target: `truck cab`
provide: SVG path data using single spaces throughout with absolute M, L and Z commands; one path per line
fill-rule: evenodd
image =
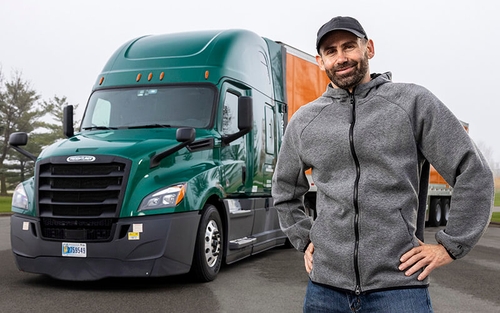
M 146 36 L 127 42 L 113 54 L 97 78 L 85 110 L 80 128 L 74 132 L 71 107 L 66 108 L 64 129 L 67 138 L 48 147 L 36 158 L 35 176 L 17 186 L 13 199 L 11 233 L 12 248 L 18 268 L 23 271 L 44 274 L 63 280 L 94 280 L 106 277 L 140 277 L 163 276 L 193 272 L 202 282 L 215 279 L 222 263 L 230 263 L 271 248 L 285 244 L 286 238 L 281 230 L 271 196 L 271 182 L 285 118 L 284 46 L 245 30 L 225 30 Z M 23 133 L 14 133 L 9 143 L 22 153 L 28 137 Z

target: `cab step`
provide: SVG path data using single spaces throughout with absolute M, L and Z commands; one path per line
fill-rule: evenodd
M 242 237 L 244 238 L 240 238 L 233 240 L 232 239 L 229 243 L 229 249 L 232 250 L 240 249 L 248 246 L 255 242 L 258 239 L 254 237 Z

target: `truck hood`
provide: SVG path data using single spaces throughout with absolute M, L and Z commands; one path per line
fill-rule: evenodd
M 148 158 L 156 152 L 160 152 L 180 144 L 175 138 L 176 132 L 175 128 L 164 128 L 160 129 L 132 129 L 93 131 L 82 132 L 68 139 L 59 141 L 48 147 L 40 154 L 39 158 L 46 156 L 87 155 L 105 155 L 110 154 L 119 156 L 130 159 Z

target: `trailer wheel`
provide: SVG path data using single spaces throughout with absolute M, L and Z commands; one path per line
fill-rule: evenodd
M 442 214 L 441 203 L 440 198 L 435 197 L 431 199 L 429 211 L 429 226 L 432 227 L 436 227 L 440 226 L 442 218 Z
M 314 221 L 317 217 L 316 204 L 316 196 L 315 192 L 314 194 L 307 193 L 304 199 L 305 212 L 306 214 L 307 215 L 313 218 Z
M 192 268 L 192 272 L 195 278 L 200 281 L 205 282 L 211 281 L 215 279 L 221 267 L 224 236 L 221 218 L 215 206 L 208 204 L 204 206 L 204 212 L 201 218 L 198 231 L 194 254 Z
M 450 200 L 447 198 L 442 198 L 441 200 L 442 210 L 442 214 L 441 225 L 445 227 L 448 221 L 448 220 L 450 208 Z

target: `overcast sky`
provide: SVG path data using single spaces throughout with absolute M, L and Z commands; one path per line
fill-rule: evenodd
M 470 135 L 486 155 L 500 163 L 499 118 L 498 82 L 493 79 L 500 69 L 499 52 L 500 6 L 496 0 L 455 1 L 435 0 L 404 1 L 398 0 L 346 0 L 342 1 L 328 0 L 305 1 L 293 0 L 260 0 L 246 1 L 224 0 L 159 1 L 145 0 L 87 0 L 83 1 L 53 0 L 0 0 L 0 65 L 5 79 L 12 78 L 14 71 L 21 71 L 24 77 L 45 101 L 56 96 L 67 96 L 69 104 L 85 105 L 95 80 L 109 57 L 125 41 L 143 35 L 209 29 L 243 28 L 277 41 L 281 41 L 311 54 L 315 54 L 315 37 L 318 28 L 332 17 L 339 15 L 349 15 L 358 19 L 375 45 L 375 57 L 370 61 L 371 73 L 391 71 L 395 82 L 412 82 L 425 86 L 435 94 L 462 120 L 470 123 Z

